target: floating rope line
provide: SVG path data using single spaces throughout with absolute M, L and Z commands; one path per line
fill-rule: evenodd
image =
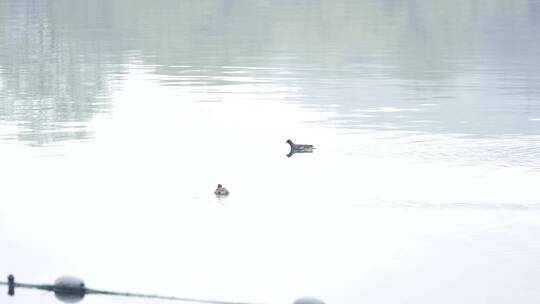
M 118 292 L 106 291 L 91 289 L 86 289 L 86 294 L 96 294 L 116 296 L 131 297 L 143 298 L 165 300 L 179 301 L 200 303 L 219 304 L 254 304 L 256 303 L 238 302 L 219 301 L 213 300 L 196 299 L 190 298 L 186 298 L 171 296 L 154 295 L 133 293 L 125 292 Z
M 177 301 L 198 303 L 219 304 L 256 304 L 258 303 L 224 301 L 188 298 L 147 294 L 124 292 L 120 292 L 100 290 L 96 289 L 86 288 L 82 280 L 75 277 L 62 277 L 56 280 L 54 284 L 36 284 L 16 283 L 13 276 L 10 275 L 7 282 L 0 282 L 0 285 L 8 285 L 8 293 L 10 296 L 14 296 L 16 288 L 35 289 L 53 292 L 58 299 L 67 302 L 77 302 L 83 299 L 85 295 L 91 294 L 116 296 L 141 298 L 163 300 Z

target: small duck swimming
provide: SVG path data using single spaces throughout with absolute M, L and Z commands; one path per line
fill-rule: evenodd
M 287 157 L 291 157 L 293 154 L 298 153 L 312 153 L 315 148 L 313 145 L 301 144 L 295 144 L 292 142 L 293 141 L 289 139 L 285 142 L 289 144 L 291 149 L 290 150 L 289 154 L 287 154 Z
M 229 191 L 224 187 L 220 184 L 218 184 L 216 190 L 214 192 L 215 195 L 220 196 L 224 196 L 229 195 Z

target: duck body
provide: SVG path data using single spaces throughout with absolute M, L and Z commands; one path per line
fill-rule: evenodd
M 229 191 L 224 187 L 220 184 L 219 183 L 215 191 L 214 192 L 215 195 L 220 196 L 225 196 L 229 195 Z
M 315 149 L 313 145 L 303 144 L 296 144 L 292 142 L 293 141 L 289 139 L 285 142 L 288 143 L 290 146 L 290 152 L 286 155 L 289 157 L 296 153 L 312 153 L 314 149 Z

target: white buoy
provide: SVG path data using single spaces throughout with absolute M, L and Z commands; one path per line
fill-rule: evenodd
M 309 297 L 304 297 L 296 300 L 293 304 L 325 304 L 323 301 L 315 298 Z
M 57 299 L 67 303 L 75 303 L 80 301 L 84 298 L 86 291 L 85 285 L 83 281 L 76 277 L 68 276 L 64 276 L 57 279 L 54 284 L 54 292 Z

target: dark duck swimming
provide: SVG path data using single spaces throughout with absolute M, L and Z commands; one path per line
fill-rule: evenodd
M 287 155 L 287 157 L 291 157 L 293 154 L 298 153 L 312 153 L 315 148 L 313 145 L 303 144 L 296 144 L 292 142 L 293 141 L 289 139 L 285 142 L 288 143 L 290 146 L 290 151 Z
M 229 191 L 224 187 L 220 184 L 218 184 L 216 190 L 214 192 L 215 195 L 220 196 L 225 196 L 229 195 Z

